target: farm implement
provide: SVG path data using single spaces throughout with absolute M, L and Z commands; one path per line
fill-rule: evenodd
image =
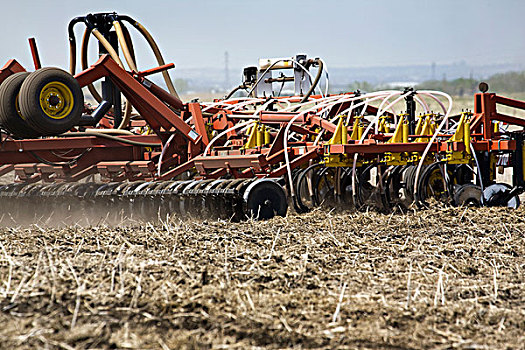
M 114 13 L 99 13 L 73 19 L 69 24 L 70 62 L 69 71 L 51 67 L 42 67 L 35 41 L 30 41 L 35 70 L 30 73 L 15 60 L 8 61 L 0 71 L 0 123 L 2 127 L 0 155 L 0 176 L 14 174 L 15 181 L 0 187 L 0 206 L 4 222 L 30 221 L 44 217 L 71 218 L 120 215 L 148 219 L 169 214 L 239 220 L 250 218 L 262 219 L 286 215 L 289 204 L 298 212 L 305 212 L 322 205 L 350 206 L 359 209 L 372 207 L 383 212 L 412 206 L 425 207 L 438 200 L 452 205 L 497 206 L 517 207 L 524 188 L 524 119 L 498 113 L 498 104 L 525 110 L 525 103 L 490 93 L 483 82 L 474 98 L 474 110 L 451 115 L 452 99 L 439 91 L 392 90 L 367 93 L 358 91 L 329 95 L 326 66 L 323 60 L 302 55 L 280 59 L 260 59 L 258 66 L 244 68 L 242 83 L 224 98 L 208 102 L 183 102 L 178 95 L 168 73 L 174 64 L 166 64 L 156 43 L 146 28 L 132 18 Z M 157 67 L 142 71 L 137 68 L 133 42 L 128 27 L 137 31 L 150 46 L 158 62 Z M 97 39 L 100 59 L 89 66 L 87 52 L 91 36 Z M 81 72 L 76 72 L 77 58 L 76 25 L 84 25 L 84 33 L 80 47 Z M 512 184 L 497 182 L 497 173 L 512 168 Z M 163 89 L 147 77 L 161 73 L 168 90 Z M 281 95 L 285 84 L 293 86 L 293 93 Z M 84 92 L 95 101 L 95 107 L 86 102 Z M 440 112 L 433 112 L 429 104 L 437 105 Z

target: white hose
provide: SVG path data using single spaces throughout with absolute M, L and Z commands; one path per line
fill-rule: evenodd
M 295 191 L 293 187 L 293 182 L 290 162 L 288 152 L 288 137 L 290 128 L 293 123 L 298 118 L 316 108 L 315 107 L 319 108 L 322 106 L 315 106 L 307 110 L 302 111 L 297 115 L 292 118 L 288 123 L 285 130 L 283 144 L 284 142 L 285 157 L 285 161 L 290 188 L 291 194 L 293 196 L 295 196 Z M 362 99 L 364 96 L 345 96 L 345 102 L 352 100 L 358 99 Z M 333 102 L 326 104 L 331 105 L 338 103 L 341 103 L 341 101 Z
M 427 103 L 422 99 L 420 98 L 416 95 L 415 97 L 414 95 L 414 100 L 416 101 L 423 107 L 424 111 L 425 114 L 429 112 L 429 107 Z
M 389 98 L 402 93 L 398 91 L 396 92 L 392 92 L 391 94 L 384 98 L 378 109 L 378 112 L 375 118 L 371 122 L 365 130 L 360 140 L 359 139 L 359 144 L 361 144 L 369 131 L 373 125 L 377 122 L 383 111 L 389 108 L 406 96 L 412 92 L 408 92 L 400 96 L 383 109 L 383 106 Z M 356 198 L 356 186 L 355 182 L 356 176 L 356 168 L 358 153 L 355 153 L 353 162 L 352 171 L 352 189 L 353 197 Z
M 157 169 L 157 176 L 160 177 L 161 171 L 161 167 L 162 161 L 166 151 L 174 137 L 175 137 L 176 133 L 173 133 L 168 139 L 166 143 L 162 148 L 161 155 L 160 153 Z
M 476 172 L 479 180 L 480 186 L 482 193 L 484 190 L 483 180 L 482 178 L 478 160 L 473 144 L 473 142 L 470 143 L 470 148 L 476 163 L 477 170 Z M 480 204 L 483 205 L 484 203 L 483 192 L 480 198 Z
M 237 124 L 234 126 L 220 133 L 211 140 L 208 144 L 203 154 L 203 156 L 207 156 L 207 154 L 212 145 L 221 137 L 227 133 L 234 130 L 247 125 L 250 124 L 255 123 L 255 119 L 241 123 Z M 254 117 L 263 110 L 271 103 L 273 102 L 273 99 L 271 99 L 261 106 L 261 108 L 254 112 L 252 116 Z
M 425 159 L 427 155 L 430 148 L 434 142 L 442 128 L 448 120 L 448 117 L 452 108 L 453 103 L 452 98 L 448 94 L 438 91 L 421 91 L 420 93 L 426 95 L 436 97 L 432 95 L 440 95 L 445 97 L 449 100 L 449 105 L 445 115 L 442 121 L 438 127 L 435 131 L 432 137 L 426 146 L 418 165 L 415 175 L 414 190 L 414 198 L 418 201 L 418 183 L 421 170 Z
M 211 146 L 215 141 L 227 133 L 234 130 L 247 125 L 255 123 L 256 120 L 248 120 L 248 121 L 241 123 L 237 124 L 234 126 L 220 133 L 211 140 L 207 146 L 203 154 L 203 156 L 207 156 L 207 154 Z
M 203 103 L 206 107 L 202 109 L 202 113 L 208 110 L 217 106 L 224 105 L 230 106 L 233 105 L 226 102 L 229 102 L 245 100 L 252 100 L 265 101 L 262 99 L 255 98 L 249 97 L 240 97 L 236 98 L 231 98 L 227 100 L 223 100 L 209 104 Z

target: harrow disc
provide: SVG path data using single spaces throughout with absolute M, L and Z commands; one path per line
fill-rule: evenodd
M 260 180 L 253 181 L 246 189 L 243 196 L 246 207 L 246 216 L 258 219 L 269 219 L 277 215 L 280 216 L 285 216 L 287 211 L 287 202 L 286 195 L 282 187 L 273 180 L 265 179 L 258 179 Z
M 205 189 L 206 195 L 203 200 L 203 216 L 206 217 L 219 218 L 217 219 L 224 218 L 222 214 L 222 209 L 220 206 L 220 201 L 218 200 L 219 196 L 217 191 L 220 187 L 226 180 L 222 179 L 218 179 L 211 182 L 207 185 Z
M 505 206 L 510 208 L 517 209 L 520 204 L 520 198 L 516 195 L 512 195 L 511 192 L 512 188 L 508 185 L 503 183 L 499 183 L 488 186 L 484 189 L 483 194 L 483 204 L 487 206 Z
M 187 185 L 182 192 L 182 194 L 180 197 L 179 208 L 180 212 L 183 217 L 195 217 L 199 216 L 199 208 L 195 204 L 195 196 L 192 190 L 199 187 L 203 181 L 193 181 Z
M 169 215 L 239 221 L 248 218 L 267 219 L 277 215 L 286 216 L 287 206 L 287 199 L 284 188 L 276 181 L 268 179 L 209 179 L 205 180 L 161 181 L 146 181 L 99 183 L 92 182 L 84 183 L 65 182 L 61 183 L 14 183 L 0 186 L 0 222 L 9 224 L 21 222 L 70 223 L 101 221 L 111 223 L 119 223 L 126 219 L 157 220 Z
M 481 204 L 481 200 L 482 194 L 481 187 L 471 184 L 460 185 L 456 186 L 454 193 L 453 200 L 454 198 L 454 204 L 458 206 L 469 206 L 480 207 L 482 203 Z
M 406 209 L 411 204 L 404 194 L 404 186 L 403 177 L 405 166 L 395 166 L 388 169 L 383 179 L 384 195 L 385 199 L 384 201 L 388 204 L 390 208 L 399 207 Z
M 336 189 L 338 185 L 339 177 L 337 168 L 327 167 L 320 170 L 318 176 L 314 179 L 313 184 L 313 188 L 314 202 L 317 206 L 326 205 L 331 205 L 335 204 L 336 198 Z
M 362 210 L 371 207 L 378 209 L 376 210 L 385 211 L 390 207 L 385 203 L 385 196 L 382 194 L 383 190 L 383 176 L 382 167 L 376 164 L 372 164 L 358 170 L 356 176 L 356 192 L 354 195 L 354 201 L 356 208 Z
M 319 205 L 316 199 L 314 192 L 314 183 L 317 182 L 317 178 L 319 174 L 321 164 L 314 164 L 301 171 L 296 177 L 295 182 L 295 194 L 293 203 L 295 210 L 299 213 L 303 213 L 307 212 L 311 210 L 315 207 Z
M 453 174 L 443 163 L 437 162 L 426 167 L 422 170 L 414 193 L 418 192 L 415 199 L 417 206 L 428 206 L 427 201 L 432 198 L 438 201 L 444 202 L 448 202 L 451 200 L 450 195 L 451 192 L 449 188 Z
M 415 200 L 414 195 L 415 187 L 415 177 L 417 166 L 411 165 L 403 166 L 401 171 L 402 173 L 401 177 L 402 185 L 400 190 L 401 194 L 401 202 L 405 207 L 409 207 Z

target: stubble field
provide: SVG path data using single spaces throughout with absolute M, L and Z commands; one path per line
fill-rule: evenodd
M 288 218 L 276 218 L 266 222 L 233 223 L 172 219 L 166 223 L 152 224 L 125 223 L 112 227 L 101 225 L 86 227 L 45 228 L 37 226 L 0 229 L 0 348 L 34 348 L 70 349 L 99 348 L 148 349 L 246 348 L 475 349 L 522 349 L 525 342 L 525 212 L 502 209 L 436 208 L 432 210 L 387 215 L 371 212 L 332 212 L 322 209 L 303 215 L 289 214 Z

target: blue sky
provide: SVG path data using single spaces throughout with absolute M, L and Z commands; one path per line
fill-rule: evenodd
M 117 1 L 109 0 L 71 1 L 20 1 L 4 3 L 2 20 L 0 24 L 1 39 L 0 61 L 4 62 L 13 57 L 30 67 L 31 61 L 27 41 L 28 37 L 36 36 L 43 64 L 66 67 L 68 63 L 67 24 L 71 18 L 93 12 L 114 11 L 132 16 L 148 28 L 157 40 L 167 60 L 182 68 L 223 67 L 225 50 L 229 52 L 231 68 L 236 69 L 256 63 L 259 57 L 273 57 L 290 56 L 300 52 L 323 57 L 329 66 L 347 67 L 424 64 L 436 63 L 441 64 L 464 61 L 470 64 L 509 63 L 525 62 L 525 22 L 520 18 L 525 12 L 525 1 L 513 0 L 459 0 L 335 1 L 331 0 L 275 1 L 241 1 L 233 0 L 211 1 Z M 137 37 L 139 68 L 150 68 L 153 64 L 152 56 Z

